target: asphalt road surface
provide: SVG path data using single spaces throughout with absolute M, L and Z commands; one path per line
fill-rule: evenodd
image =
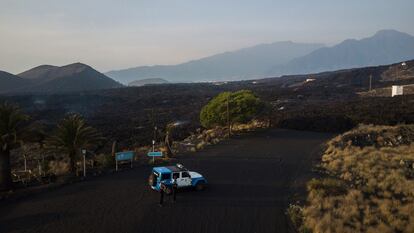
M 176 203 L 171 203 L 168 196 L 164 207 L 158 207 L 159 194 L 149 189 L 147 179 L 151 170 L 151 166 L 143 166 L 100 177 L 92 178 L 86 181 L 64 186 L 55 190 L 46 191 L 9 203 L 0 203 L 0 232 L 60 232 L 114 232 L 125 233 L 129 232 L 156 233 L 204 233 L 211 232 L 236 233 L 289 232 L 285 212 L 289 197 L 297 191 L 303 190 L 303 181 L 309 175 L 313 160 L 316 156 L 321 144 L 332 135 L 286 130 L 273 130 L 240 137 L 226 141 L 219 145 L 208 147 L 204 151 L 179 157 L 179 161 L 191 170 L 199 172 L 205 176 L 209 182 L 209 187 L 202 192 L 188 191 L 178 193 Z

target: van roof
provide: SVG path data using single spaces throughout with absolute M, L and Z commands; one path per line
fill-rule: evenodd
M 164 167 L 154 167 L 153 170 L 158 172 L 161 173 L 169 173 L 173 172 L 186 171 L 186 169 L 182 168 L 184 169 L 179 168 L 176 166 L 166 166 Z

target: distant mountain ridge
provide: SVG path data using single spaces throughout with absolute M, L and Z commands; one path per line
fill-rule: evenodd
M 312 52 L 309 54 L 299 58 L 296 58 L 286 64 L 275 66 L 269 73 L 269 75 L 279 75 L 302 74 L 314 73 L 344 69 L 383 65 L 409 60 L 414 58 L 414 37 L 406 33 L 399 32 L 395 30 L 381 30 L 371 37 L 365 38 L 360 40 L 350 39 L 346 40 L 339 44 L 332 47 L 321 48 Z
M 61 93 L 94 90 L 122 87 L 122 85 L 87 65 L 80 63 L 75 63 L 59 67 L 58 66 L 42 65 L 13 76 L 13 84 L 9 90 L 1 90 L 1 92 L 6 93 Z
M 269 69 L 276 64 L 282 64 L 287 62 L 296 57 L 302 56 L 323 46 L 322 44 L 315 44 L 295 43 L 288 41 L 267 44 L 263 44 L 234 51 L 223 53 L 176 65 L 168 65 L 146 66 L 138 67 L 122 70 L 108 72 L 105 74 L 114 79 L 123 83 L 128 83 L 132 81 L 151 78 L 159 78 L 164 79 L 170 82 L 188 82 L 211 81 L 235 80 L 261 78 L 266 76 Z
M 105 73 L 110 77 L 121 82 L 126 83 L 136 80 L 151 78 L 161 78 L 173 82 L 189 82 L 212 81 L 234 80 L 253 79 L 293 74 L 305 74 L 369 66 L 383 65 L 413 59 L 414 55 L 414 37 L 406 33 L 399 32 L 395 30 L 381 30 L 371 37 L 359 40 L 349 39 L 332 47 L 324 47 L 320 44 L 302 44 L 290 42 L 278 42 L 270 44 L 264 44 L 208 57 L 176 65 L 167 65 L 145 66 L 115 71 Z

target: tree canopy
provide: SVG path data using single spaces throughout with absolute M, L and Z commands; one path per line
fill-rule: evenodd
M 206 105 L 202 109 L 200 113 L 200 121 L 203 127 L 209 128 L 215 126 L 223 126 L 227 124 L 227 102 L 229 106 L 229 116 L 231 124 L 236 123 L 246 123 L 251 120 L 260 115 L 265 109 L 265 103 L 258 98 L 252 91 L 248 90 L 242 90 L 234 92 L 224 92 L 215 97 Z

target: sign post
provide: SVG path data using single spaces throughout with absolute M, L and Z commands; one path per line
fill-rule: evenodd
M 152 152 L 156 151 L 155 150 L 155 140 L 152 140 Z M 153 158 L 153 164 L 155 161 L 153 156 Z
M 127 151 L 125 152 L 119 152 L 115 154 L 116 167 L 116 171 L 118 171 L 118 161 L 123 161 L 130 160 L 130 165 L 132 169 L 133 163 L 134 152 L 132 151 Z
M 83 155 L 83 176 L 86 177 L 86 149 L 82 149 L 82 151 L 81 151 Z
M 155 157 L 162 157 L 162 152 L 151 151 L 153 152 L 148 152 L 147 156 L 152 157 L 153 159 L 153 165 L 155 162 Z

